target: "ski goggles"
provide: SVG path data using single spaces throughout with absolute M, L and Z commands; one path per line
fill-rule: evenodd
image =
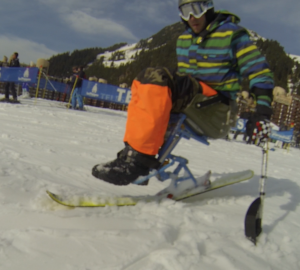
M 211 0 L 202 2 L 193 2 L 180 6 L 179 9 L 180 13 L 179 14 L 182 19 L 186 21 L 188 21 L 189 20 L 191 15 L 198 19 L 205 13 L 206 13 L 208 9 L 214 8 L 213 1 Z

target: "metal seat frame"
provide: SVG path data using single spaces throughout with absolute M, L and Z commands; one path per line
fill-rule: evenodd
M 192 179 L 196 187 L 197 182 L 194 176 L 188 167 L 188 161 L 185 157 L 176 156 L 171 153 L 177 145 L 182 138 L 189 140 L 191 138 L 196 140 L 206 145 L 209 145 L 209 143 L 206 136 L 198 133 L 187 124 L 187 116 L 184 114 L 171 114 L 169 124 L 168 130 L 168 134 L 169 134 L 160 150 L 158 155 L 158 159 L 161 164 L 159 168 L 155 170 L 151 170 L 149 174 L 145 176 L 138 178 L 133 184 L 141 184 L 150 179 L 151 177 L 156 176 L 158 180 L 162 182 L 171 178 L 176 182 L 174 182 L 175 186 L 181 182 L 190 179 Z M 173 171 L 165 171 L 171 167 L 176 164 L 178 164 Z M 183 169 L 183 176 L 179 176 L 179 174 Z

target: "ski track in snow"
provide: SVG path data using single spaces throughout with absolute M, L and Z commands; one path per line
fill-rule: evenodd
M 300 226 L 299 149 L 270 151 L 265 205 L 263 219 L 263 232 L 256 247 L 244 237 L 244 217 L 249 206 L 258 195 L 262 153 L 260 148 L 243 144 L 240 136 L 237 141 L 212 140 L 209 147 L 192 140 L 182 140 L 174 152 L 189 159 L 189 167 L 196 176 L 200 176 L 208 170 L 213 170 L 213 179 L 224 173 L 253 169 L 256 177 L 248 181 L 191 198 L 183 202 L 164 201 L 160 204 L 140 202 L 136 206 L 95 208 L 68 208 L 55 203 L 45 194 L 47 189 L 54 192 L 93 194 L 106 196 L 130 194 L 134 195 L 153 194 L 168 185 L 168 181 L 162 183 L 152 178 L 148 187 L 134 186 L 118 187 L 101 182 L 91 175 L 91 169 L 96 164 L 114 159 L 118 151 L 124 147 L 122 142 L 126 121 L 126 113 L 104 109 L 88 107 L 86 112 L 67 110 L 58 102 L 31 99 L 21 100 L 21 104 L 12 104 L 0 103 L 0 218 L 0 269 L 7 270 L 29 269 L 34 270 L 51 270 L 55 269 L 74 270 L 141 270 L 168 270 L 207 269 L 211 270 L 284 269 L 295 270 L 300 268 L 299 256 Z

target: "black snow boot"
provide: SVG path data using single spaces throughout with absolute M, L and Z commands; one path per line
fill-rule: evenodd
M 127 185 L 135 181 L 140 176 L 144 176 L 148 175 L 151 168 L 157 168 L 160 164 L 154 156 L 144 154 L 137 151 L 127 144 L 123 150 L 119 152 L 116 159 L 112 161 L 108 162 L 104 164 L 95 165 L 92 170 L 92 175 L 106 182 L 116 185 Z M 147 181 L 141 184 L 147 185 Z

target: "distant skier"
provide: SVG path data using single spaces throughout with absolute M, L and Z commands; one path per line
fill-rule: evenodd
M 3 58 L 3 60 L 4 61 L 0 62 L 0 67 L 8 67 L 8 59 L 5 55 Z
M 29 83 L 23 83 L 22 86 L 22 98 L 30 98 L 29 85 Z
M 72 95 L 72 109 L 76 109 L 76 103 L 78 103 L 78 108 L 79 110 L 83 110 L 83 98 L 81 94 L 81 90 L 82 84 L 83 79 L 85 79 L 85 73 L 82 66 L 76 67 L 78 66 L 74 66 L 73 69 L 74 74 L 73 75 L 72 83 L 74 84 L 76 79 L 76 75 L 78 77 L 76 85 Z
M 239 116 L 240 119 L 249 120 L 251 116 L 251 113 L 249 109 L 250 108 L 246 108 L 246 110 L 240 114 L 240 118 Z M 242 131 L 240 130 L 236 130 L 236 131 L 233 138 L 235 140 L 237 137 Z M 243 135 L 243 141 L 246 141 L 248 136 L 246 130 Z
M 241 21 L 237 16 L 226 11 L 214 11 L 213 1 L 191 0 L 179 0 L 178 5 L 181 19 L 186 26 L 186 31 L 178 38 L 177 49 L 178 71 L 172 75 L 166 68 L 148 68 L 142 71 L 134 80 L 131 87 L 132 97 L 128 109 L 128 115 L 126 129 L 124 138 L 125 148 L 117 154 L 117 158 L 107 163 L 93 166 L 92 173 L 95 177 L 116 185 L 126 185 L 134 181 L 140 176 L 147 175 L 151 168 L 156 168 L 159 164 L 155 157 L 163 143 L 169 120 L 170 113 L 182 112 L 191 102 L 194 97 L 218 95 L 222 102 L 218 103 L 219 109 L 212 110 L 209 116 L 203 122 L 203 126 L 212 120 L 219 130 L 224 128 L 223 124 L 234 104 L 236 94 L 240 88 L 240 77 L 248 78 L 250 84 L 251 92 L 256 98 L 256 121 L 270 119 L 272 112 L 271 107 L 273 83 L 273 77 L 265 58 L 250 40 L 247 30 L 237 24 Z M 224 112 L 224 104 L 229 108 Z M 231 114 L 231 119 L 235 117 Z
M 15 83 L 13 82 L 7 82 L 5 86 L 5 100 L 8 101 L 9 101 L 9 92 L 11 91 L 13 97 L 13 101 L 11 102 L 18 102 L 17 99 L 17 94 L 15 88 Z M 18 57 L 19 54 L 16 51 L 10 58 L 9 63 L 9 67 L 20 67 L 20 65 Z

